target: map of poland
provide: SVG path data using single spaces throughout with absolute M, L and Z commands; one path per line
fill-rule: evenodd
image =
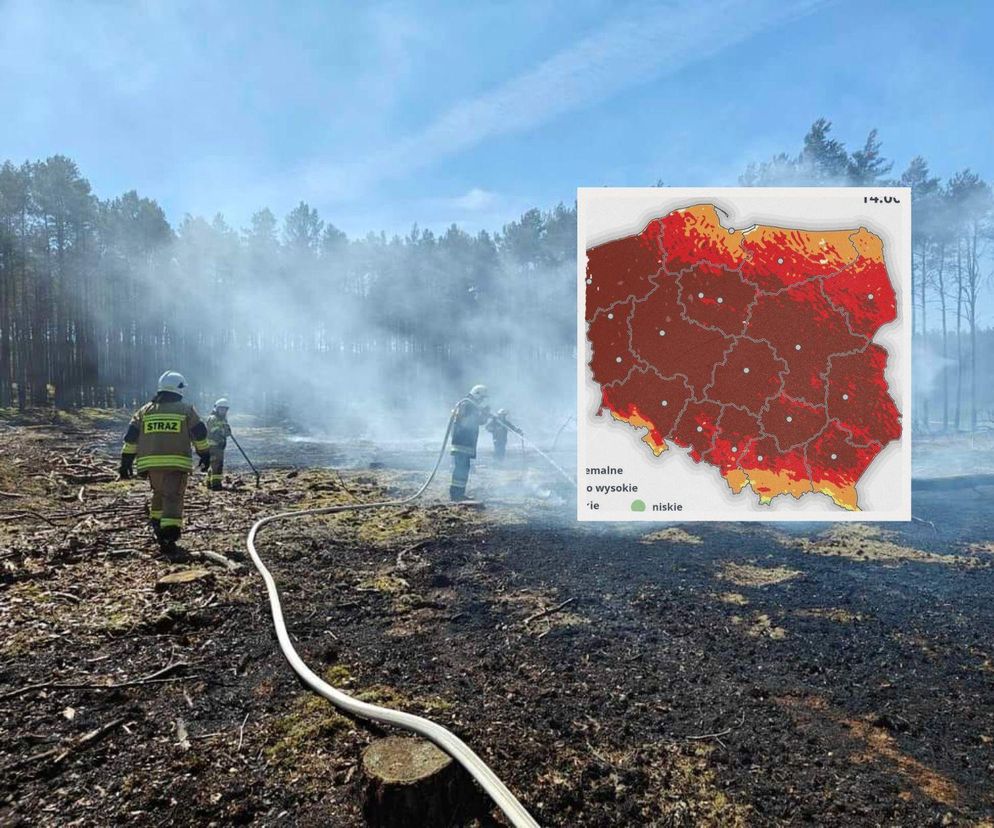
M 851 514 L 865 511 L 860 481 L 880 454 L 903 438 L 902 417 L 887 377 L 889 351 L 874 338 L 902 315 L 888 261 L 900 259 L 873 227 L 864 214 L 850 224 L 834 220 L 821 225 L 793 212 L 783 190 L 784 219 L 736 225 L 726 199 L 687 197 L 645 222 L 639 231 L 587 245 L 583 251 L 583 320 L 587 377 L 598 393 L 594 417 L 610 417 L 616 428 L 638 429 L 643 453 L 658 464 L 657 498 L 644 482 L 641 490 L 656 503 L 680 501 L 666 486 L 666 455 L 673 447 L 723 481 L 726 496 L 751 497 L 753 507 L 768 507 L 777 500 L 820 499 L 817 506 Z M 581 478 L 589 478 L 580 497 L 620 494 L 627 512 L 648 512 L 645 497 L 630 498 L 623 480 L 628 459 L 581 464 Z M 883 205 L 901 213 L 906 190 L 887 190 Z M 870 205 L 861 191 L 843 190 L 851 208 Z M 806 190 L 802 198 L 810 201 L 818 191 Z M 666 508 L 655 517 L 673 517 Z

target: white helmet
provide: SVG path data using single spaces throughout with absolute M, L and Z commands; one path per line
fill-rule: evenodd
M 478 385 L 473 386 L 469 393 L 470 398 L 476 401 L 480 401 L 484 399 L 488 396 L 488 391 L 485 385 L 478 384 Z
M 174 371 L 167 371 L 159 377 L 157 390 L 160 392 L 170 392 L 182 395 L 186 386 L 186 381 L 182 374 Z
M 230 408 L 229 402 L 227 398 L 222 397 L 215 401 L 214 405 L 214 409 L 226 408 L 224 409 Z

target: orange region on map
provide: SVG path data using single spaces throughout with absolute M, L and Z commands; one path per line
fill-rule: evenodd
M 749 487 L 765 506 L 781 495 L 820 493 L 845 510 L 859 511 L 857 484 L 875 457 L 902 433 L 901 417 L 885 379 L 887 352 L 871 341 L 881 326 L 896 319 L 896 296 L 887 271 L 882 240 L 865 228 L 813 230 L 761 225 L 737 229 L 724 226 L 714 204 L 693 204 L 651 221 L 641 233 L 592 247 L 587 251 L 586 306 L 591 374 L 602 390 L 602 407 L 616 420 L 646 431 L 642 439 L 657 458 L 672 444 L 687 449 L 693 461 L 715 467 L 735 495 Z

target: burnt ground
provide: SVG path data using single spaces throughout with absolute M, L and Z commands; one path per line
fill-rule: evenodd
M 994 485 L 931 486 L 915 495 L 915 514 L 936 524 L 822 525 L 788 530 L 772 525 L 578 526 L 569 503 L 501 494 L 480 511 L 449 506 L 437 484 L 423 505 L 384 513 L 306 519 L 264 530 L 259 547 L 280 585 L 290 630 L 304 659 L 330 682 L 362 697 L 427 715 L 460 734 L 494 769 L 544 825 L 991 825 L 994 813 L 994 532 L 988 504 Z M 157 558 L 142 523 L 147 484 L 114 482 L 112 457 L 120 434 L 85 419 L 62 419 L 58 424 L 0 428 L 0 825 L 362 825 L 360 751 L 384 731 L 343 716 L 301 687 L 277 649 L 261 580 L 249 564 L 234 572 L 208 560 L 173 566 Z M 237 474 L 220 496 L 191 485 L 189 547 L 239 558 L 251 518 L 278 510 L 407 494 L 421 479 L 415 471 L 265 470 L 261 492 Z M 189 584 L 157 585 L 164 574 L 200 569 Z M 483 474 L 478 486 L 501 482 Z

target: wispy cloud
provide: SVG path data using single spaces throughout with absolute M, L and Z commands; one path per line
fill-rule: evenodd
M 474 187 L 462 195 L 452 198 L 442 200 L 445 204 L 462 210 L 473 211 L 478 211 L 492 207 L 498 199 L 497 194 L 493 192 L 480 188 Z
M 554 55 L 532 69 L 475 98 L 458 103 L 418 133 L 412 134 L 355 162 L 340 164 L 312 163 L 301 172 L 302 184 L 312 198 L 323 201 L 354 197 L 379 181 L 394 178 L 499 136 L 525 132 L 558 117 L 608 99 L 622 90 L 681 70 L 773 26 L 809 14 L 827 0 L 805 0 L 789 4 L 778 0 L 719 0 L 705 4 L 692 0 L 680 1 L 646 9 L 643 17 L 615 22 Z M 730 92 L 742 78 L 729 76 Z

